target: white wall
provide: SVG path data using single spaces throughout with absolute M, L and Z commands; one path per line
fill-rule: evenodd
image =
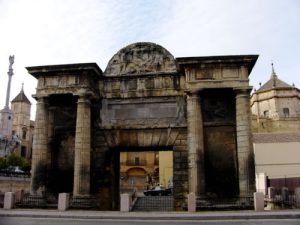
M 265 173 L 270 178 L 277 178 L 300 177 L 300 142 L 283 142 L 281 143 L 254 143 L 255 165 L 256 173 Z

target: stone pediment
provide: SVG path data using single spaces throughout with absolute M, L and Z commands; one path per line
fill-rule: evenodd
M 116 53 L 111 59 L 108 64 L 104 73 L 104 75 L 109 76 L 135 75 L 150 74 L 171 73 L 175 73 L 177 72 L 175 60 L 174 58 L 166 49 L 159 45 L 153 43 L 145 42 L 139 42 L 127 46 Z

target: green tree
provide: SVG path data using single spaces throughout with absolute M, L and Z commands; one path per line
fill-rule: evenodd
M 6 162 L 4 168 L 6 168 L 10 166 L 18 166 L 25 171 L 30 171 L 30 169 L 31 165 L 29 161 L 24 158 L 20 156 L 15 154 L 16 153 L 12 153 L 12 154 L 8 156 L 5 160 Z
M 7 162 L 6 158 L 0 158 L 0 169 L 4 169 L 7 168 Z

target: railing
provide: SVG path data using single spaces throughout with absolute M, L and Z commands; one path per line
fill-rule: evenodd
M 265 204 L 269 210 L 276 209 L 280 209 L 295 208 L 299 207 L 299 203 L 297 206 L 297 196 L 296 196 L 294 191 L 290 191 L 285 187 L 284 187 L 280 189 L 276 189 L 272 187 L 269 187 L 268 189 L 268 193 L 265 197 Z
M 248 196 L 250 197 L 242 197 L 222 198 L 198 198 L 197 196 L 196 202 L 196 206 L 197 210 L 230 210 L 249 209 L 253 209 L 254 206 L 253 197 Z
M 174 200 L 173 196 L 145 196 L 143 197 L 138 197 L 136 203 L 133 208 L 133 211 L 173 211 L 174 209 Z
M 1 176 L 4 177 L 19 177 L 26 178 L 30 178 L 31 176 L 30 172 L 18 172 L 8 171 L 0 170 L 0 178 Z
M 45 195 L 41 196 L 35 195 L 30 195 L 29 193 L 25 193 L 21 199 L 15 203 L 16 207 L 23 208 L 57 208 L 58 202 L 58 200 L 56 196 L 50 195 Z

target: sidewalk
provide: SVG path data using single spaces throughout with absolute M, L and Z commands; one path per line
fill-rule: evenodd
M 285 210 L 257 212 L 251 211 L 217 211 L 189 213 L 190 212 L 130 212 L 108 211 L 69 210 L 67 211 L 50 210 L 32 209 L 18 209 L 8 210 L 0 209 L 0 217 L 21 217 L 50 218 L 67 218 L 90 219 L 120 219 L 133 220 L 137 219 L 150 220 L 226 220 L 249 219 L 300 219 L 300 210 Z

